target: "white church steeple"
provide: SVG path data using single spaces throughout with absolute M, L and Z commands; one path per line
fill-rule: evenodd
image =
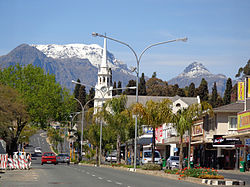
M 97 83 L 95 87 L 95 99 L 94 103 L 95 113 L 97 112 L 97 108 L 100 107 L 101 107 L 101 103 L 107 99 L 111 99 L 112 97 L 112 91 L 108 91 L 111 90 L 112 90 L 112 73 L 111 68 L 108 67 L 107 58 L 107 40 L 108 39 L 104 38 L 104 43 L 102 60 L 101 64 L 98 68 L 98 79 Z

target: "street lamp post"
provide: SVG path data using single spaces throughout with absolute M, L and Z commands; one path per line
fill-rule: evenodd
M 137 74 L 136 83 L 136 103 L 138 103 L 138 95 L 139 77 L 139 66 L 141 59 L 142 55 L 150 48 L 155 46 L 164 44 L 173 42 L 180 41 L 186 42 L 187 41 L 187 37 L 173 40 L 165 41 L 152 44 L 147 47 L 143 50 L 139 56 L 139 59 L 137 54 L 132 47 L 128 44 L 119 40 L 94 32 L 93 31 L 92 36 L 97 37 L 97 36 L 109 39 L 124 45 L 128 47 L 133 53 L 135 56 L 137 65 L 136 70 L 136 76 Z M 135 133 L 134 156 L 134 171 L 136 171 L 136 164 L 137 152 L 136 154 L 137 148 L 137 114 L 135 117 Z
M 94 88 L 97 90 L 101 93 L 102 97 L 101 103 L 101 107 L 103 106 L 104 98 L 107 93 L 114 90 L 126 89 L 130 88 L 128 89 L 136 89 L 136 87 L 126 87 L 124 88 L 120 88 L 110 89 L 106 91 L 104 91 L 100 89 Z M 102 142 L 102 125 L 103 127 L 102 121 L 104 120 L 101 120 L 100 123 L 100 146 L 99 144 L 100 148 L 99 153 L 98 157 L 99 155 L 98 162 L 99 162 L 98 164 L 100 167 L 101 163 L 101 158 Z M 95 86 L 92 86 L 85 84 L 80 83 L 76 81 L 72 80 L 72 83 L 76 84 L 80 84 L 80 85 L 93 87 Z
M 81 128 L 81 144 L 80 155 L 80 159 L 82 156 L 82 149 L 83 135 L 83 127 L 84 113 L 84 108 L 81 102 L 76 98 L 74 98 L 80 105 L 82 109 L 82 113 Z

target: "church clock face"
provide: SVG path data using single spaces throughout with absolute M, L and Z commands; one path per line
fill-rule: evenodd
M 103 92 L 107 92 L 107 90 L 108 90 L 106 86 L 102 86 L 104 87 L 101 87 L 101 91 Z

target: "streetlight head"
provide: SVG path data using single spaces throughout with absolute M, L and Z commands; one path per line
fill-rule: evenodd
M 99 36 L 98 35 L 98 33 L 94 32 L 92 32 L 92 36 L 95 37 Z
M 73 80 L 71 81 L 73 84 L 77 84 L 77 82 Z
M 182 39 L 183 42 L 187 42 L 188 38 L 186 37 Z

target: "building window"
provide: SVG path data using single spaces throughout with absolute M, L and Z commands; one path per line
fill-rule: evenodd
M 100 79 L 100 84 L 101 82 L 101 77 Z
M 103 77 L 103 81 L 105 84 L 105 77 Z
M 228 119 L 229 126 L 229 130 L 237 130 L 237 116 L 229 116 Z

